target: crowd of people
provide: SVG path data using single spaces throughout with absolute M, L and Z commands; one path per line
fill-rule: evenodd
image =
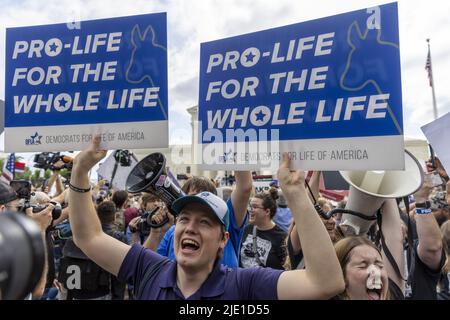
M 345 208 L 350 198 L 338 203 L 325 199 L 319 192 L 320 171 L 314 172 L 308 180 L 303 171 L 290 171 L 290 158 L 285 153 L 277 175 L 279 185 L 273 184 L 269 191 L 255 193 L 251 171 L 236 171 L 234 187 L 221 187 L 208 178 L 195 176 L 189 178 L 181 187 L 185 195 L 169 204 L 151 193 L 130 194 L 125 190 L 112 190 L 102 181 L 92 187 L 88 173 L 107 153 L 99 148 L 100 138 L 95 136 L 91 145 L 74 159 L 70 182 L 65 187 L 61 182 L 56 168 L 51 179 L 56 188 L 35 188 L 27 207 L 8 185 L 0 183 L 0 211 L 22 211 L 39 225 L 47 251 L 45 268 L 39 283 L 27 298 L 47 300 L 85 299 L 100 300 L 163 299 L 228 299 L 232 300 L 283 299 L 341 299 L 364 300 L 413 299 L 450 300 L 450 184 L 448 175 L 438 160 L 433 165 L 428 161 L 429 171 L 437 171 L 442 180 L 441 186 L 432 186 L 428 172 L 421 187 L 408 199 L 385 199 L 372 213 L 378 218 L 371 220 L 368 232 L 350 232 L 342 226 L 342 213 L 333 214 L 335 208 Z M 58 218 L 53 214 L 58 203 L 63 206 Z M 40 212 L 33 212 L 37 204 L 42 206 Z

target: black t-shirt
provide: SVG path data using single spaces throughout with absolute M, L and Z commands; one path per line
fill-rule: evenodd
M 406 297 L 407 299 L 412 300 L 437 300 L 437 292 L 436 287 L 438 282 L 440 278 L 441 270 L 445 262 L 445 254 L 442 250 L 441 260 L 439 266 L 437 270 L 432 270 L 425 265 L 420 259 L 417 252 L 418 243 L 419 242 L 415 240 L 411 257 L 411 261 L 412 261 L 409 272 L 408 283 L 411 287 L 411 294 Z
M 300 253 L 295 254 L 293 249 L 292 242 L 290 236 L 288 238 L 287 244 L 288 242 L 287 249 L 288 247 L 288 252 L 291 264 L 291 270 L 297 269 L 298 266 L 303 259 L 303 253 L 301 249 L 299 252 Z
M 268 267 L 276 269 L 284 269 L 283 266 L 287 255 L 286 248 L 286 240 L 287 234 L 281 228 L 276 225 L 271 229 L 263 231 L 256 229 L 256 253 L 254 249 L 253 232 L 253 225 L 248 224 L 244 230 L 243 239 L 241 246 L 240 257 L 240 266 L 245 268 L 261 266 L 264 267 Z

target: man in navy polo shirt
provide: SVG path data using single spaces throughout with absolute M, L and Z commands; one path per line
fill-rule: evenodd
M 99 150 L 101 136 L 96 136 L 88 149 L 82 152 L 75 158 L 69 195 L 71 204 L 70 217 L 74 240 L 87 256 L 103 268 L 116 275 L 122 280 L 133 279 L 140 292 L 135 299 L 328 299 L 343 291 L 345 286 L 342 272 L 333 246 L 326 230 L 307 195 L 304 185 L 304 171 L 289 172 L 290 161 L 287 152 L 283 156 L 283 162 L 278 172 L 279 181 L 290 206 L 298 230 L 307 268 L 303 270 L 284 271 L 267 268 L 231 269 L 221 266 L 218 262 L 230 235 L 225 230 L 225 222 L 227 210 L 226 203 L 215 195 L 206 192 L 178 199 L 173 205 L 179 215 L 174 234 L 174 245 L 176 261 L 169 261 L 149 277 L 149 270 L 154 270 L 156 265 L 165 258 L 137 244 L 131 247 L 103 233 L 90 196 L 88 173 L 91 168 L 106 155 L 106 150 Z
M 229 239 L 225 247 L 221 261 L 222 264 L 231 268 L 237 268 L 239 264 L 240 247 L 245 225 L 247 224 L 247 208 L 252 188 L 252 177 L 250 171 L 235 171 L 236 183 L 236 187 L 226 202 L 228 208 L 228 212 L 225 223 L 226 230 L 229 234 Z M 165 234 L 157 248 L 157 253 L 167 257 L 172 260 L 176 260 L 173 243 L 174 239 L 174 232 L 175 226 L 173 225 Z M 189 189 L 184 192 L 188 195 L 193 195 L 205 191 L 210 191 L 216 194 L 216 189 L 208 188 L 211 190 L 203 190 L 198 186 L 192 185 Z M 148 247 L 145 242 L 144 247 Z
M 221 263 L 230 268 L 237 268 L 239 264 L 240 247 L 245 225 L 247 224 L 248 218 L 247 208 L 251 193 L 253 188 L 251 171 L 235 171 L 235 178 L 236 184 L 234 189 L 229 197 L 226 201 L 228 208 L 226 230 L 229 234 L 229 239 L 225 247 Z M 176 261 L 173 244 L 175 224 L 173 225 L 165 232 L 165 227 L 153 229 L 143 246 L 151 249 L 155 251 L 159 254 L 167 257 L 172 260 Z M 194 195 L 203 191 L 208 191 L 217 195 L 217 189 L 211 180 L 198 176 L 193 176 L 183 185 L 182 190 L 188 195 Z

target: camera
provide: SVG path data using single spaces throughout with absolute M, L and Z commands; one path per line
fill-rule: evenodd
M 157 228 L 161 227 L 166 224 L 169 220 L 167 216 L 162 222 L 158 223 L 154 223 L 152 220 L 153 216 L 158 213 L 160 209 L 165 209 L 161 206 L 156 206 L 153 210 L 149 211 L 139 210 L 140 218 L 137 224 L 135 229 L 130 226 L 130 230 L 133 232 L 139 231 L 140 234 L 146 236 L 150 233 L 150 229 L 153 228 Z
M 23 180 L 12 180 L 11 182 L 10 180 L 10 185 L 14 190 L 19 198 L 29 200 L 32 194 L 31 191 L 31 184 L 29 181 Z
M 114 157 L 117 163 L 118 163 L 123 167 L 127 167 L 131 166 L 132 161 L 131 157 L 132 153 L 127 150 L 126 150 L 118 149 L 120 150 L 116 150 L 114 154 Z
M 54 205 L 54 207 L 52 211 L 52 218 L 53 220 L 57 220 L 61 215 L 62 211 L 62 207 L 60 203 L 54 202 L 49 202 Z M 38 213 L 48 207 L 48 205 L 31 205 L 32 211 L 34 213 Z
M 37 168 L 46 170 L 48 169 L 53 170 L 57 170 L 65 168 L 71 171 L 73 166 L 73 158 L 70 157 L 66 155 L 62 155 L 61 156 L 59 152 L 54 153 L 48 152 L 42 152 L 44 153 L 36 154 L 33 161 L 35 162 L 34 167 Z M 64 164 L 60 167 L 55 167 L 54 164 L 59 161 L 60 159 Z
M 31 207 L 33 213 L 38 213 L 45 209 L 49 205 L 30 205 L 30 197 L 35 194 L 31 192 L 31 182 L 24 180 L 11 180 L 10 185 L 14 190 L 18 196 L 19 199 L 24 199 L 25 201 L 23 207 L 19 210 L 24 212 L 27 208 Z M 54 221 L 59 218 L 61 214 L 62 210 L 61 204 L 54 202 L 50 202 L 55 206 L 52 211 L 52 217 Z
M 45 259 L 45 249 L 40 230 L 36 223 L 26 216 L 12 212 L 0 213 L 0 295 L 2 300 L 23 299 L 30 293 L 31 293 L 39 281 L 43 272 Z

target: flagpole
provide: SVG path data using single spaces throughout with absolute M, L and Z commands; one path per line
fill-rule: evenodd
M 426 39 L 428 46 L 428 50 L 429 68 L 428 73 L 429 71 L 429 76 L 431 76 L 432 99 L 433 103 L 433 109 L 434 119 L 435 121 L 438 117 L 437 107 L 435 93 L 434 85 L 434 81 L 432 69 L 431 53 L 430 44 L 430 39 L 428 38 Z M 436 169 L 436 164 L 434 151 L 430 143 L 429 145 L 431 162 L 434 169 L 435 167 Z
M 434 117 L 435 121 L 438 117 L 438 114 L 436 100 L 435 94 L 434 81 L 432 69 L 431 53 L 430 48 L 430 40 L 429 38 L 426 40 L 428 44 L 428 49 L 429 59 L 431 74 L 431 86 L 432 90 L 433 108 Z

